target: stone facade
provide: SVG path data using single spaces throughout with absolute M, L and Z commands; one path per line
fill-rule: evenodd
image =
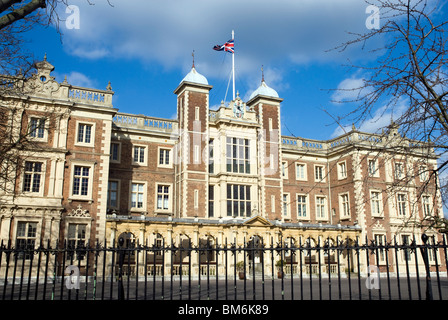
M 8 169 L 16 174 L 15 182 L 5 181 L 0 197 L 1 241 L 16 244 L 26 241 L 36 244 L 48 242 L 55 245 L 64 241 L 74 244 L 96 242 L 112 245 L 121 237 L 151 245 L 160 241 L 181 245 L 187 241 L 194 246 L 200 246 L 203 241 L 220 245 L 231 243 L 241 244 L 258 239 L 266 244 L 284 241 L 294 245 L 308 241 L 315 242 L 366 239 L 384 242 L 396 238 L 397 242 L 408 241 L 415 235 L 418 239 L 422 231 L 409 222 L 421 219 L 427 211 L 442 216 L 440 194 L 427 173 L 437 167 L 437 160 L 432 152 L 399 136 L 393 125 L 386 134 L 378 135 L 359 132 L 355 129 L 336 139 L 321 141 L 284 136 L 281 132 L 281 98 L 263 82 L 247 103 L 238 98 L 216 110 L 209 109 L 209 93 L 212 87 L 194 68 L 173 92 L 177 98 L 177 119 L 173 120 L 121 113 L 111 105 L 113 92 L 109 84 L 106 90 L 89 89 L 56 82 L 50 73 L 54 68 L 46 59 L 36 65 L 37 73 L 25 81 L 26 94 L 21 96 L 6 96 L 2 98 L 2 107 L 8 114 L 8 126 L 13 134 L 32 132 L 31 139 L 39 148 L 23 151 L 23 165 Z M 384 151 L 390 144 L 397 147 L 392 153 Z

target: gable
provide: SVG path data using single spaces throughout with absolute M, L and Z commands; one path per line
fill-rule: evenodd
M 258 215 L 248 219 L 243 222 L 243 225 L 258 226 L 272 226 L 272 223 L 267 220 L 264 218 Z

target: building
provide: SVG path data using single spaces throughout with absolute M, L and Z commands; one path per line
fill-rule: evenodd
M 136 240 L 139 244 L 174 244 L 181 247 L 221 246 L 228 245 L 286 243 L 291 246 L 366 239 L 384 243 L 393 239 L 400 243 L 410 242 L 414 234 L 418 240 L 422 230 L 413 223 L 430 213 L 442 214 L 440 195 L 433 180 L 428 173 L 438 165 L 433 152 L 400 136 L 394 124 L 382 135 L 352 131 L 335 139 L 319 141 L 282 135 L 280 117 L 282 98 L 263 80 L 246 103 L 239 97 L 216 110 L 210 110 L 209 93 L 213 86 L 193 67 L 174 91 L 178 119 L 173 120 L 121 113 L 112 104 L 113 91 L 109 83 L 105 91 L 73 86 L 65 80 L 59 84 L 51 74 L 54 68 L 46 59 L 36 64 L 36 74 L 19 82 L 24 85 L 24 95 L 9 94 L 2 97 L 2 110 L 7 117 L 5 130 L 14 138 L 26 137 L 30 142 L 18 151 L 20 160 L 2 164 L 11 179 L 4 179 L 0 197 L 1 241 L 18 246 L 48 243 L 55 246 L 64 242 L 72 245 L 98 242 L 113 246 L 121 236 L 128 245 Z M 213 262 L 218 269 L 224 262 L 218 258 L 193 256 L 191 261 Z M 182 263 L 184 256 L 175 256 L 165 261 L 165 267 Z M 261 261 L 259 256 L 249 257 L 255 266 Z M 394 146 L 393 152 L 384 151 L 386 146 Z M 396 262 L 404 264 L 405 259 Z

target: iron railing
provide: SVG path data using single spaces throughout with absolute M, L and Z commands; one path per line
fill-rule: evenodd
M 409 243 L 399 244 L 394 238 L 391 242 L 380 243 L 343 240 L 299 243 L 250 241 L 240 245 L 233 243 L 208 243 L 193 247 L 190 241 L 181 245 L 161 243 L 151 245 L 141 245 L 134 242 L 125 245 L 122 238 L 111 246 L 96 245 L 66 244 L 53 248 L 49 244 L 37 246 L 33 242 L 16 247 L 9 243 L 0 245 L 0 300 L 200 300 L 204 299 L 223 300 L 258 300 L 297 299 L 306 300 L 387 300 L 444 299 L 448 298 L 447 257 L 447 248 L 445 236 L 436 241 L 423 235 L 422 241 L 414 239 Z

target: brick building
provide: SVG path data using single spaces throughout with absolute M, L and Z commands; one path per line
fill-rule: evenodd
M 111 86 L 101 90 L 72 86 L 65 80 L 59 84 L 51 74 L 54 68 L 46 59 L 36 65 L 36 74 L 23 81 L 25 95 L 6 95 L 1 98 L 2 110 L 7 116 L 7 124 L 12 136 L 28 135 L 34 147 L 21 150 L 21 161 L 16 164 L 3 164 L 14 179 L 4 179 L 0 197 L 0 239 L 16 245 L 67 242 L 72 244 L 100 242 L 111 246 L 120 237 L 143 244 L 173 243 L 179 246 L 223 245 L 227 243 L 243 244 L 250 241 L 267 244 L 282 242 L 294 245 L 332 241 L 367 239 L 383 243 L 395 238 L 400 243 L 420 238 L 421 230 L 412 223 L 429 214 L 442 215 L 440 196 L 430 173 L 438 164 L 433 152 L 400 136 L 394 124 L 382 135 L 359 132 L 356 128 L 340 137 L 323 141 L 284 136 L 281 132 L 281 97 L 263 81 L 246 103 L 239 97 L 215 111 L 209 108 L 209 93 L 213 86 L 193 67 L 174 91 L 177 119 L 172 120 L 122 113 L 113 107 Z M 183 258 L 176 256 L 166 264 L 179 264 Z M 218 268 L 224 262 L 210 257 Z M 260 263 L 259 257 L 254 257 L 252 263 Z M 193 262 L 204 257 L 191 256 Z

